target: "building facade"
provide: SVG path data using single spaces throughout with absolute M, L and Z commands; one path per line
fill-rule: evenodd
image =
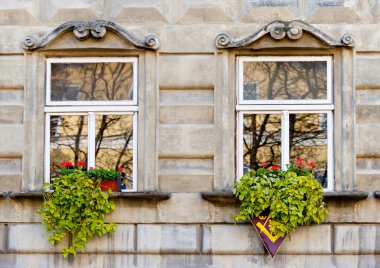
M 380 79 L 377 71 L 380 60 L 380 2 L 352 0 L 222 0 L 218 1 L 162 0 L 133 1 L 115 0 L 76 1 L 36 0 L 3 0 L 0 7 L 0 267 L 380 267 Z M 261 160 L 284 167 L 298 156 L 319 163 L 318 177 L 323 185 L 329 214 L 324 224 L 300 228 L 290 234 L 275 259 L 268 255 L 250 223 L 234 224 L 232 217 L 238 213 L 239 205 L 232 193 L 234 183 L 248 168 L 255 168 Z M 70 238 L 57 247 L 50 246 L 37 214 L 42 202 L 41 188 L 54 172 L 54 162 L 85 160 L 87 166 L 100 165 L 108 168 L 123 165 L 129 172 L 127 193 L 112 196 L 117 208 L 106 220 L 117 222 L 118 228 L 114 235 L 91 240 L 85 252 L 64 260 L 60 248 L 71 244 Z M 256 135 L 256 128 L 264 129 L 260 140 Z

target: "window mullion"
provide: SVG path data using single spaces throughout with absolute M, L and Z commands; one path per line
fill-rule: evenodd
M 281 165 L 281 167 L 284 171 L 286 168 L 286 166 L 289 162 L 289 112 L 287 111 L 282 111 L 282 115 L 281 128 L 282 128 L 281 133 L 281 146 L 282 150 L 281 159 L 282 160 Z
M 89 112 L 88 115 L 88 168 L 91 167 L 95 167 L 95 115 L 93 112 Z

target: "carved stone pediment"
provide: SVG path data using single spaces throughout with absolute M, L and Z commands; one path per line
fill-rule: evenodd
M 324 46 L 331 47 L 354 47 L 354 38 L 349 34 L 345 34 L 337 41 L 313 26 L 299 20 L 285 21 L 278 20 L 270 23 L 258 31 L 241 40 L 235 40 L 227 34 L 223 33 L 217 35 L 215 42 L 216 48 L 241 48 L 248 47 L 253 45 L 266 36 L 269 36 L 273 41 L 278 40 L 293 41 L 298 40 L 307 35 L 322 42 Z
M 97 20 L 93 22 L 79 21 L 72 21 L 64 23 L 57 27 L 51 32 L 39 40 L 32 36 L 26 36 L 24 40 L 24 49 L 31 51 L 38 49 L 43 48 L 60 36 L 69 31 L 72 30 L 73 35 L 79 40 L 82 41 L 90 37 L 94 39 L 100 39 L 104 38 L 108 30 L 112 31 L 126 41 L 133 45 L 134 47 L 143 49 L 156 50 L 160 45 L 159 39 L 157 36 L 151 35 L 148 36 L 142 41 L 138 39 L 125 29 L 118 25 L 110 21 Z

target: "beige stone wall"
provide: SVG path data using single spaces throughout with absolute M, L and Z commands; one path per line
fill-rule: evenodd
M 108 56 L 132 55 L 140 57 L 139 95 L 141 107 L 139 114 L 139 191 L 160 191 L 173 193 L 170 199 L 158 202 L 121 199 L 116 200 L 117 209 L 108 219 L 118 222 L 118 230 L 115 236 L 98 239 L 90 243 L 85 254 L 79 254 L 75 260 L 64 260 L 49 244 L 39 224 L 40 219 L 35 213 L 42 203 L 38 200 L 0 198 L 0 267 L 280 267 L 380 267 L 380 198 L 374 198 L 372 192 L 380 190 L 380 29 L 380 4 L 376 1 L 343 0 L 339 1 L 309 0 L 250 0 L 190 1 L 148 0 L 144 1 L 106 0 L 85 1 L 81 0 L 1 0 L 0 8 L 0 192 L 39 190 L 43 184 L 44 89 L 45 56 L 98 56 L 107 51 Z M 200 191 L 231 190 L 235 177 L 235 111 L 225 108 L 236 106 L 235 82 L 229 78 L 235 76 L 234 56 L 223 50 L 216 49 L 214 42 L 217 34 L 224 32 L 238 39 L 248 36 L 275 19 L 298 19 L 306 21 L 337 40 L 346 32 L 354 34 L 356 45 L 353 52 L 354 67 L 351 85 L 342 84 L 342 91 L 353 85 L 356 90 L 352 107 L 356 108 L 355 147 L 350 150 L 356 157 L 356 169 L 354 181 L 340 183 L 343 178 L 337 178 L 341 189 L 370 191 L 369 198 L 356 202 L 336 201 L 328 203 L 330 213 L 324 225 L 303 228 L 292 234 L 274 260 L 266 254 L 252 227 L 247 224 L 234 225 L 230 217 L 237 213 L 239 207 L 229 204 L 213 204 L 201 198 Z M 96 19 L 112 20 L 140 38 L 152 33 L 160 37 L 161 46 L 157 52 L 124 52 L 125 42 L 110 33 L 104 41 L 87 40 L 80 42 L 67 33 L 49 46 L 56 49 L 27 53 L 21 48 L 25 35 L 41 37 L 62 23 L 71 20 L 92 20 Z M 336 64 L 341 68 L 345 63 L 341 58 Z M 100 46 L 102 50 L 98 52 L 87 48 L 95 48 Z M 346 137 L 335 136 L 337 142 Z M 119 50 L 108 50 L 114 46 Z M 339 94 L 336 98 L 346 98 Z

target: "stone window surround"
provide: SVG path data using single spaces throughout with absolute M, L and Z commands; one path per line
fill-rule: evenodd
M 131 58 L 123 57 L 117 58 L 101 57 L 97 58 L 91 57 L 78 57 L 76 58 L 51 58 L 47 59 L 46 96 L 46 100 L 45 113 L 46 117 L 45 122 L 45 153 L 44 157 L 45 167 L 45 182 L 50 182 L 50 118 L 54 115 L 87 115 L 88 119 L 88 134 L 87 138 L 88 150 L 88 167 L 96 167 L 95 162 L 95 145 L 94 141 L 95 137 L 95 115 L 107 114 L 112 115 L 133 115 L 133 137 L 132 141 L 133 161 L 132 168 L 133 172 L 132 179 L 132 189 L 128 189 L 128 191 L 137 191 L 137 178 L 136 174 L 137 170 L 137 133 L 138 127 L 137 123 L 138 113 L 138 105 L 137 98 L 138 94 L 137 81 L 137 58 Z M 122 101 L 59 101 L 51 101 L 51 65 L 59 63 L 79 63 L 83 64 L 90 63 L 106 63 L 104 62 L 133 63 L 133 83 L 132 87 L 133 95 L 132 100 Z
M 237 158 L 231 160 L 231 156 L 236 154 L 236 145 L 235 140 L 230 138 L 236 136 L 236 130 L 237 78 L 237 58 L 241 56 L 327 56 L 333 57 L 334 131 L 334 181 L 333 190 L 337 192 L 355 191 L 356 158 L 354 146 L 355 132 L 355 91 L 353 75 L 353 63 L 354 51 L 352 47 L 354 43 L 351 35 L 343 35 L 342 41 L 336 41 L 312 26 L 300 21 L 294 21 L 288 22 L 276 21 L 267 25 L 257 32 L 237 41 L 233 40 L 229 35 L 222 33 L 216 37 L 217 55 L 217 62 L 220 83 L 216 85 L 215 98 L 220 101 L 215 106 L 215 113 L 221 115 L 218 124 L 222 131 L 220 138 L 222 146 L 216 154 L 220 153 L 223 165 L 219 166 L 218 172 L 221 179 L 219 190 L 232 189 L 235 181 L 237 168 Z
M 137 176 L 137 191 L 146 193 L 157 191 L 156 172 L 157 156 L 155 139 L 150 138 L 156 134 L 156 111 L 158 87 L 156 73 L 157 60 L 155 51 L 159 46 L 159 38 L 152 35 L 147 36 L 144 41 L 140 41 L 125 29 L 109 21 L 82 22 L 75 21 L 65 23 L 59 26 L 40 40 L 30 36 L 26 36 L 24 44 L 26 63 L 25 110 L 29 112 L 25 114 L 25 143 L 23 157 L 23 168 L 22 193 L 35 192 L 39 195 L 38 191 L 42 188 L 44 181 L 44 163 L 39 159 L 44 159 L 44 114 L 46 87 L 46 59 L 51 58 L 66 58 L 75 57 L 82 58 L 91 57 L 126 58 L 137 58 L 138 86 L 139 90 L 137 102 L 139 103 L 138 132 L 137 161 L 138 165 Z M 148 113 L 149 106 L 149 117 L 145 115 Z M 73 30 L 71 35 L 69 30 Z M 102 38 L 107 34 L 107 38 Z M 80 42 L 86 39 L 88 41 Z
M 322 113 L 327 115 L 327 144 L 328 150 L 327 159 L 328 167 L 327 186 L 323 189 L 326 191 L 333 191 L 333 143 L 333 122 L 332 118 L 334 109 L 332 94 L 331 79 L 333 75 L 331 68 L 332 57 L 296 57 L 282 56 L 280 57 L 237 57 L 238 78 L 237 85 L 237 104 L 236 108 L 237 118 L 237 142 L 237 153 L 236 157 L 237 161 L 237 181 L 243 176 L 243 146 L 242 142 L 243 138 L 243 116 L 249 114 L 275 114 L 281 116 L 282 122 L 286 117 L 289 121 L 289 114 L 294 113 Z M 283 62 L 288 61 L 322 61 L 326 62 L 327 72 L 326 81 L 327 79 L 327 93 L 326 100 L 286 100 L 282 101 L 272 100 L 243 100 L 243 78 L 242 73 L 243 63 L 252 61 L 257 62 L 263 61 Z M 281 142 L 282 159 L 280 168 L 285 169 L 290 160 L 289 143 Z M 289 131 L 281 130 L 281 139 L 289 140 L 289 135 Z M 289 128 L 289 122 L 282 124 L 282 128 Z

